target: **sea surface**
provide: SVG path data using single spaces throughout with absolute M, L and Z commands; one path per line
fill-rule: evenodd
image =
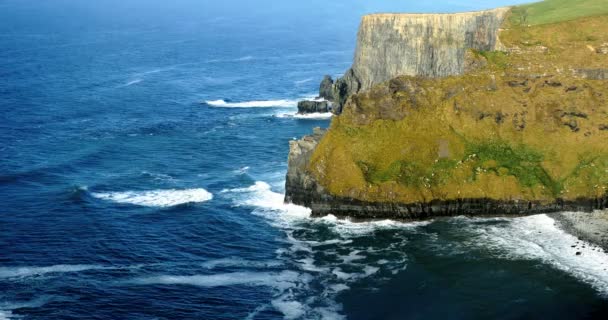
M 540 319 L 608 319 L 608 255 L 589 245 L 571 248 L 578 240 L 558 229 L 547 215 L 509 219 L 459 217 L 412 223 L 381 221 L 355 223 L 330 216 L 312 220 L 308 209 L 282 203 L 289 141 L 329 124 L 329 115 L 295 116 L 297 99 L 314 97 L 323 74 L 338 76 L 351 66 L 357 26 L 362 14 L 381 11 L 444 12 L 480 9 L 510 3 L 506 1 L 449 1 L 428 3 L 405 1 L 206 1 L 152 1 L 0 0 L 0 319 Z

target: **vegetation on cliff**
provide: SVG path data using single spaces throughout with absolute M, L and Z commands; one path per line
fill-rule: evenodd
M 396 78 L 376 86 L 371 90 L 352 96 L 346 104 L 342 115 L 334 119 L 328 132 L 318 145 L 308 165 L 308 172 L 332 195 L 365 201 L 411 203 L 445 200 L 484 198 L 496 200 L 520 200 L 550 203 L 557 199 L 574 200 L 581 198 L 592 199 L 605 196 L 608 184 L 608 82 L 600 79 L 607 79 L 608 55 L 608 16 L 608 6 L 596 6 L 607 1 L 591 0 L 569 1 L 554 0 L 513 9 L 500 35 L 505 51 L 470 51 L 467 55 L 467 74 L 436 79 L 408 76 Z M 522 10 L 527 10 L 526 23 L 520 23 Z M 595 16 L 579 17 L 590 13 L 584 10 L 591 10 Z M 543 9 L 553 6 L 555 10 Z
M 513 8 L 513 15 L 510 20 L 513 23 L 525 25 L 536 25 L 560 22 L 580 18 L 608 14 L 608 0 L 546 0 L 516 7 Z

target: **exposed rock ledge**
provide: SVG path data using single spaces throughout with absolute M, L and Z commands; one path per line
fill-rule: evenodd
M 574 201 L 557 200 L 551 203 L 544 203 L 532 201 L 499 201 L 491 199 L 461 199 L 446 201 L 437 200 L 426 203 L 416 203 L 408 204 L 381 202 L 366 202 L 355 199 L 333 196 L 317 183 L 307 170 L 310 159 L 317 145 L 326 133 L 325 129 L 315 128 L 313 135 L 306 136 L 299 140 L 290 141 L 290 151 L 288 161 L 288 170 L 286 180 L 286 202 L 305 206 L 311 209 L 313 216 L 324 216 L 330 214 L 340 217 L 348 217 L 358 219 L 382 219 L 419 220 L 442 216 L 473 215 L 475 216 L 508 215 L 518 216 L 534 214 L 568 211 L 590 212 L 608 207 L 608 196 L 594 199 L 581 199 Z

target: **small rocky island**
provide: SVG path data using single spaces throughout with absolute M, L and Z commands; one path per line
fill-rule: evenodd
M 374 14 L 363 17 L 358 34 L 356 54 L 352 68 L 340 79 L 325 78 L 320 87 L 320 97 L 330 102 L 335 116 L 327 130 L 315 129 L 314 133 L 290 144 L 289 164 L 286 182 L 286 202 L 307 206 L 318 216 L 329 214 L 367 219 L 380 218 L 415 219 L 455 215 L 519 215 L 565 211 L 591 211 L 608 207 L 608 32 L 608 14 L 596 11 L 591 15 L 575 14 L 579 11 L 562 8 L 565 13 L 548 15 L 535 4 L 523 6 L 454 14 Z M 302 103 L 302 111 L 322 112 L 326 106 L 324 102 L 313 105 Z

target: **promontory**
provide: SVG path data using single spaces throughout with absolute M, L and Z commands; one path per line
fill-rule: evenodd
M 330 214 L 360 218 L 384 218 L 415 219 L 462 214 L 477 215 L 511 214 L 519 215 L 570 210 L 589 211 L 608 207 L 608 15 L 608 0 L 549 0 L 528 5 L 457 14 L 374 14 L 363 17 L 358 34 L 354 63 L 341 79 L 334 80 L 326 76 L 321 85 L 320 97 L 330 101 L 335 115 L 328 130 L 318 129 L 310 136 L 291 142 L 286 187 L 286 201 L 312 208 L 314 216 Z

